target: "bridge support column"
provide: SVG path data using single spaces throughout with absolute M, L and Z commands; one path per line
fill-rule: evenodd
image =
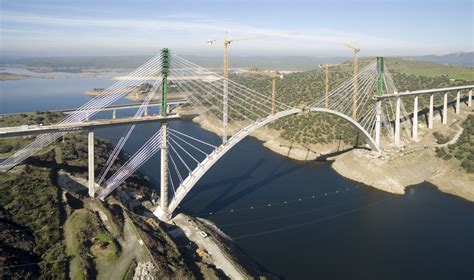
M 144 116 L 148 116 L 148 106 L 145 106 L 144 112 Z
M 458 114 L 460 113 L 460 91 L 458 91 L 456 97 L 456 102 L 455 113 Z
M 90 197 L 94 197 L 95 195 L 95 177 L 94 156 L 94 133 L 93 129 L 89 129 L 88 134 L 88 193 Z
M 397 146 L 401 145 L 400 144 L 400 119 L 401 103 L 401 99 L 398 95 L 398 97 L 396 97 L 396 108 L 395 125 L 395 129 L 394 144 Z
M 412 139 L 416 141 L 417 141 L 418 137 L 417 138 L 418 122 L 418 96 L 415 96 L 414 101 L 413 118 L 412 135 Z
M 443 124 L 447 124 L 448 109 L 447 105 L 448 101 L 448 93 L 447 91 L 444 95 L 443 108 L 443 117 L 442 122 Z
M 472 103 L 472 90 L 473 89 L 469 90 L 468 97 L 468 107 L 471 107 Z
M 171 215 L 168 210 L 168 150 L 168 124 L 166 121 L 161 124 L 161 160 L 160 183 L 160 204 L 154 214 L 161 220 L 166 221 L 170 219 Z
M 429 109 L 428 124 L 428 128 L 431 129 L 433 128 L 433 95 L 430 95 L 429 105 Z
M 376 113 L 375 132 L 375 143 L 378 149 L 379 148 L 380 150 L 380 143 L 381 125 L 381 99 L 378 99 L 376 103 Z
M 115 108 L 112 112 L 112 119 L 116 119 L 116 111 Z

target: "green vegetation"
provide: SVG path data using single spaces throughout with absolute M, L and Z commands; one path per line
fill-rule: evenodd
M 70 275 L 74 279 L 92 279 L 107 275 L 122 253 L 125 220 L 122 207 L 118 204 L 117 199 L 128 205 L 127 201 L 119 195 L 110 199 L 114 202 L 110 204 L 88 198 L 86 192 L 65 192 L 58 183 L 58 171 L 61 169 L 74 176 L 86 178 L 87 137 L 80 133 L 70 133 L 65 137 L 65 141 L 50 147 L 40 154 L 28 159 L 25 164 L 16 167 L 12 172 L 0 173 L 0 237 L 0 266 L 30 263 L 37 264 L 1 270 L 0 274 L 37 279 L 67 279 Z M 140 233 L 154 255 L 158 259 L 160 279 L 194 279 L 193 275 L 184 263 L 183 258 L 174 244 L 161 227 L 157 228 L 150 228 L 145 219 L 141 218 Z M 130 197 L 139 195 L 149 200 L 152 189 L 148 180 L 136 173 L 118 189 L 120 194 L 128 193 Z M 110 142 L 96 138 L 95 148 L 96 162 L 100 167 L 104 164 L 113 147 Z M 124 161 L 125 157 L 122 154 L 110 172 L 117 170 Z M 21 235 L 4 229 L 22 230 Z M 133 264 L 127 273 L 129 279 L 133 273 Z M 22 139 L 17 139 L 22 146 Z M 63 195 L 67 200 L 62 200 Z
M 78 209 L 72 214 L 65 226 L 65 230 L 68 254 L 78 259 L 72 262 L 71 270 L 75 276 L 74 279 L 88 279 L 95 278 L 99 268 L 108 266 L 113 264 L 120 254 L 120 248 L 117 244 L 117 242 L 105 228 L 95 213 L 86 209 Z
M 441 64 L 437 63 L 420 61 L 415 60 L 411 60 L 403 59 L 405 60 L 388 58 L 386 62 L 391 72 L 395 71 L 403 73 L 407 75 L 411 75 L 428 77 L 433 78 L 445 76 L 451 79 L 457 79 L 461 80 L 474 81 L 474 68 L 470 67 L 465 67 Z
M 64 244 L 62 241 L 62 221 L 61 214 L 62 208 L 60 198 L 54 180 L 54 175 L 51 169 L 27 165 L 21 170 L 17 170 L 18 173 L 13 174 L 3 173 L 0 177 L 0 204 L 11 216 L 13 221 L 17 224 L 22 226 L 34 239 L 34 246 L 31 252 L 35 257 L 38 263 L 37 267 L 31 266 L 28 271 L 33 271 L 38 268 L 40 272 L 40 279 L 66 279 L 67 261 Z
M 110 210 L 100 208 L 107 216 L 110 222 L 113 235 L 99 224 L 97 216 L 89 210 L 81 209 L 87 212 L 85 220 L 81 222 L 81 214 L 77 221 L 64 225 L 68 213 L 74 215 L 77 211 L 71 210 L 71 206 L 63 203 L 62 198 L 63 191 L 57 183 L 57 173 L 60 168 L 76 176 L 86 177 L 87 140 L 85 136 L 77 133 L 66 135 L 65 141 L 50 147 L 39 154 L 27 160 L 26 164 L 18 166 L 10 173 L 0 173 L 0 209 L 9 217 L 8 224 L 13 224 L 21 227 L 25 235 L 30 235 L 33 242 L 26 249 L 24 245 L 21 250 L 16 247 L 26 243 L 20 239 L 15 244 L 7 232 L 0 231 L 0 241 L 9 240 L 7 252 L 0 248 L 0 266 L 27 263 L 38 263 L 6 272 L 21 275 L 35 275 L 41 279 L 66 279 L 70 260 L 65 251 L 67 243 L 70 250 L 69 255 L 80 256 L 72 259 L 71 273 L 79 279 L 90 279 L 89 275 L 96 275 L 98 267 L 106 267 L 117 258 L 120 253 L 120 247 L 114 237 L 120 235 L 123 229 L 123 218 L 112 215 Z M 149 197 L 151 190 L 148 180 L 138 175 L 134 175 L 130 182 L 121 187 L 136 191 L 145 197 Z M 104 164 L 112 148 L 110 142 L 96 138 L 96 159 L 99 164 Z M 15 148 L 23 145 L 30 139 L 16 138 L 10 138 L 6 141 L 2 140 L 2 144 L 15 142 Z M 69 228 L 69 224 L 73 225 L 73 235 L 70 239 Z M 117 170 L 123 161 L 119 160 L 113 170 Z M 81 195 L 73 194 L 67 194 L 80 199 Z M 63 236 L 63 225 L 66 237 Z
M 38 125 L 40 124 L 47 125 L 56 123 L 66 116 L 62 113 L 58 112 L 40 111 L 36 112 L 32 112 L 16 114 L 12 115 L 0 116 L 0 127 L 20 126 L 25 125 Z
M 462 123 L 463 132 L 455 144 L 448 145 L 447 149 L 443 148 L 437 148 L 436 151 L 437 156 L 443 159 L 448 160 L 454 158 L 461 163 L 461 167 L 469 173 L 474 173 L 474 115 L 469 115 L 467 119 Z
M 322 144 L 340 142 L 352 145 L 356 144 L 357 140 L 359 145 L 363 143 L 363 138 L 357 139 L 356 131 L 345 121 L 335 116 L 321 113 L 317 114 L 312 113 L 283 118 L 271 123 L 269 127 L 280 131 L 283 138 L 292 142 L 303 144 Z M 454 86 L 473 83 L 465 80 L 451 81 L 450 77 L 460 71 L 465 74 L 455 77 L 462 77 L 466 75 L 474 81 L 474 72 L 471 68 L 455 67 L 425 62 L 394 59 L 386 59 L 387 66 L 399 91 Z M 303 72 L 287 74 L 283 79 L 277 81 L 276 100 L 295 107 L 309 104 L 321 98 L 324 91 L 324 76 L 320 70 L 314 70 Z M 230 78 L 252 89 L 270 96 L 271 92 L 271 79 L 246 74 L 234 75 Z M 341 83 L 352 76 L 352 65 L 345 65 L 331 68 L 329 83 L 330 90 L 336 87 Z M 429 102 L 429 96 L 420 96 L 419 101 L 419 108 L 427 107 Z M 437 75 L 428 72 L 432 65 L 437 67 L 442 75 Z M 413 109 L 412 102 L 406 102 L 405 108 L 408 112 Z M 424 69 L 425 73 L 421 71 L 416 72 L 410 71 L 405 73 L 406 69 Z M 373 60 L 365 59 L 361 61 L 361 67 Z M 436 104 L 441 103 L 439 99 L 435 99 Z
M 4 116 L 0 116 L 0 127 L 20 126 L 25 125 L 37 125 L 41 123 L 44 125 L 54 124 L 61 120 L 65 116 L 61 113 L 55 112 L 49 112 L 37 111 L 39 112 L 26 113 Z M 12 154 L 12 152 L 19 149 L 30 141 L 31 141 L 35 138 L 28 136 L 27 137 L 7 138 L 3 138 L 0 142 L 0 157 L 6 157 Z
M 438 132 L 434 132 L 433 135 L 435 138 L 438 144 L 444 144 L 448 142 L 449 142 L 450 138 L 449 136 L 446 136 Z

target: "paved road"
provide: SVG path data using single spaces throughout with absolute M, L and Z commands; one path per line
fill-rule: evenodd
M 234 265 L 211 239 L 202 237 L 199 233 L 200 230 L 196 228 L 194 224 L 190 224 L 187 220 L 185 216 L 178 214 L 173 220 L 177 226 L 179 226 L 184 232 L 188 239 L 196 243 L 199 247 L 204 249 L 210 254 L 210 258 L 212 259 L 215 266 L 223 271 L 229 278 L 234 279 L 245 279 L 246 277 L 237 270 Z

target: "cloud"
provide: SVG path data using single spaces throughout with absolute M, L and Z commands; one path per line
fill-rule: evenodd
M 201 41 L 208 39 L 220 38 L 225 30 L 230 32 L 229 38 L 252 37 L 266 40 L 260 40 L 251 47 L 242 47 L 248 50 L 257 49 L 263 52 L 265 47 L 271 52 L 277 52 L 279 47 L 282 51 L 287 52 L 293 48 L 293 53 L 303 49 L 306 53 L 323 49 L 334 49 L 344 51 L 343 43 L 357 41 L 365 51 L 406 49 L 413 50 L 423 50 L 425 45 L 418 43 L 406 42 L 402 40 L 372 36 L 367 34 L 353 33 L 324 28 L 313 28 L 309 30 L 276 29 L 260 27 L 232 22 L 205 19 L 197 14 L 177 14 L 162 18 L 150 20 L 140 19 L 69 17 L 60 17 L 16 14 L 2 14 L 3 25 L 15 27 L 2 29 L 2 33 L 16 34 L 20 38 L 22 33 L 36 33 L 40 34 L 52 31 L 49 35 L 57 36 L 57 45 L 65 46 L 64 42 L 59 42 L 67 37 L 78 36 L 98 37 L 98 44 L 104 46 L 100 41 L 99 32 L 110 41 L 123 42 L 126 35 L 145 44 L 153 33 L 153 40 L 161 36 L 176 46 L 183 45 L 200 48 Z M 89 42 L 89 47 L 93 46 L 92 38 Z M 15 42 L 9 42 L 10 47 Z M 95 32 L 89 32 L 92 28 Z M 57 32 L 65 34 L 62 36 Z

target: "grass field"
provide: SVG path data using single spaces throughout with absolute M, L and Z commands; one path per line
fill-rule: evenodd
M 408 75 L 413 74 L 413 75 L 422 76 L 433 77 L 446 75 L 452 79 L 460 79 L 470 81 L 474 81 L 474 68 L 457 66 L 448 65 L 429 62 L 410 60 L 395 59 L 387 58 L 386 61 L 389 70 L 395 70 L 399 71 Z

